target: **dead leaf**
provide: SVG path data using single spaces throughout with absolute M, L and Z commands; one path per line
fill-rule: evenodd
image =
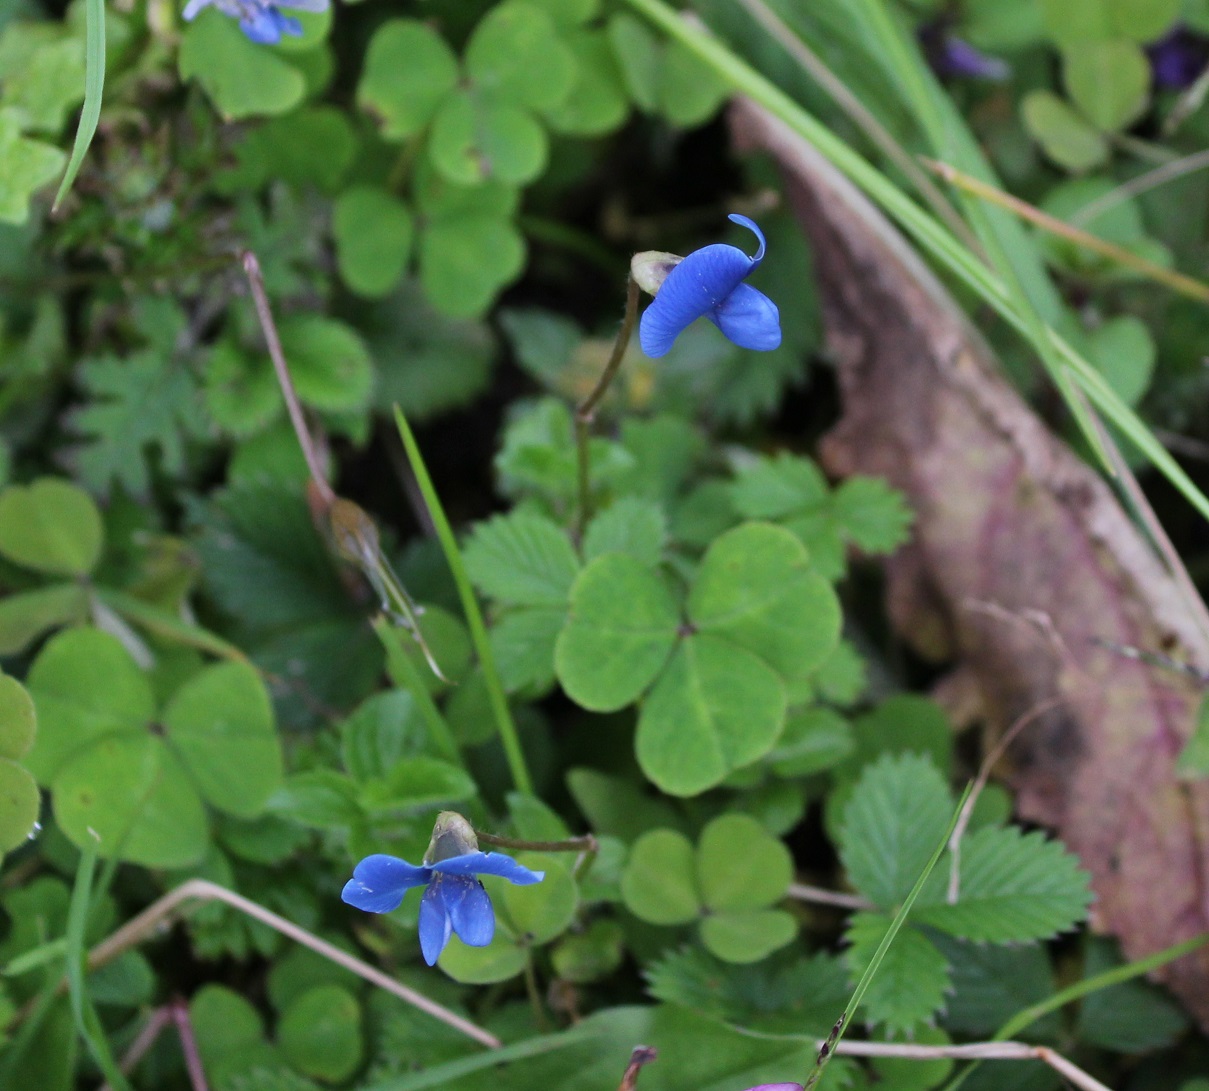
M 836 360 L 844 415 L 822 446 L 825 464 L 836 475 L 879 474 L 905 492 L 916 512 L 913 540 L 888 563 L 890 614 L 898 630 L 924 655 L 955 660 L 977 679 L 989 723 L 996 732 L 1051 701 L 1010 747 L 1005 768 L 1022 816 L 1053 828 L 1091 871 L 1097 896 L 1092 924 L 1119 937 L 1128 958 L 1142 957 L 1209 928 L 1209 782 L 1179 782 L 1173 763 L 1192 729 L 1200 689 L 1190 678 L 1123 657 L 1110 644 L 1160 651 L 1203 668 L 1209 664 L 1209 645 L 1179 591 L 1102 480 L 1056 438 L 1000 376 L 988 347 L 920 258 L 876 209 L 806 143 L 749 101 L 733 107 L 732 130 L 740 147 L 772 153 L 784 173 L 789 200 L 813 247 L 830 344 Z M 1166 969 L 1165 980 L 1209 1030 L 1209 951 L 1203 949 Z

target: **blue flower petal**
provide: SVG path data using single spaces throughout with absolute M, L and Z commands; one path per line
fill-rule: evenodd
M 446 908 L 444 886 L 444 882 L 441 876 L 434 876 L 421 900 L 419 915 L 419 935 L 421 950 L 426 963 L 430 966 L 435 965 L 450 938 L 452 923 Z
M 495 921 L 492 904 L 486 891 L 477 879 L 455 875 L 449 875 L 440 879 L 443 890 L 445 908 L 451 920 L 453 930 L 468 946 L 481 947 L 489 945 L 493 939 L 495 928 Z
M 721 311 L 727 308 L 730 298 L 743 286 L 742 281 L 762 262 L 766 249 L 765 238 L 757 225 L 747 217 L 733 213 L 728 219 L 749 229 L 756 235 L 759 245 L 755 255 L 749 256 L 736 247 L 725 244 L 711 244 L 690 254 L 669 272 L 655 298 L 640 319 L 639 338 L 642 349 L 647 356 L 657 358 L 668 353 L 679 333 L 699 317 L 710 315 L 726 333 Z M 736 313 L 741 314 L 755 305 L 744 294 Z M 766 307 L 762 321 L 764 333 L 759 340 L 766 343 L 769 339 Z M 750 334 L 752 320 L 740 321 L 737 326 L 742 332 Z M 738 342 L 743 347 L 754 347 L 749 344 Z M 778 318 L 773 306 L 774 323 Z M 778 324 L 777 345 L 780 340 Z
M 278 13 L 269 7 L 259 7 L 254 9 L 249 7 L 239 22 L 240 28 L 251 41 L 258 44 L 276 44 L 280 41 L 282 29 L 279 20 Z
M 413 866 L 398 858 L 383 854 L 376 854 L 364 858 L 356 867 L 352 878 L 345 885 L 342 892 L 342 901 L 368 912 L 381 913 L 393 911 L 401 904 L 405 891 L 428 881 L 430 873 L 427 868 Z
M 731 294 L 709 317 L 730 341 L 742 348 L 760 351 L 769 351 L 778 347 L 782 339 L 778 309 L 771 299 L 750 285 L 740 284 Z
M 481 874 L 499 876 L 507 879 L 516 885 L 530 885 L 541 881 L 544 877 L 544 872 L 536 872 L 520 864 L 512 858 L 503 854 L 474 852 L 450 858 L 430 865 L 432 871 L 453 875 L 471 876 Z

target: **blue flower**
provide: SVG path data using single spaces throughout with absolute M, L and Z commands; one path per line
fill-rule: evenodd
M 303 32 L 300 22 L 283 14 L 279 8 L 290 8 L 311 12 L 321 12 L 328 9 L 331 0 L 189 0 L 183 12 L 184 20 L 191 21 L 204 7 L 211 6 L 225 15 L 238 20 L 240 28 L 251 41 L 260 44 L 277 44 L 283 35 L 300 36 Z
M 420 903 L 419 934 L 422 954 L 428 964 L 433 966 L 448 943 L 452 930 L 469 946 L 483 947 L 490 944 L 494 936 L 495 920 L 490 898 L 476 875 L 500 876 L 517 885 L 540 883 L 545 872 L 534 872 L 505 855 L 475 850 L 416 867 L 397 857 L 381 854 L 370 855 L 360 862 L 342 892 L 343 901 L 367 912 L 386 913 L 398 908 L 407 890 L 419 886 L 427 886 Z
M 731 214 L 728 219 L 751 230 L 760 242 L 757 252 L 750 257 L 738 248 L 727 244 L 711 244 L 688 255 L 671 268 L 651 304 L 642 315 L 639 332 L 640 345 L 648 357 L 661 357 L 670 350 L 677 336 L 696 319 L 703 316 L 715 323 L 730 341 L 743 348 L 765 351 L 777 348 L 781 342 L 778 308 L 766 295 L 742 281 L 760 265 L 765 253 L 765 239 L 758 226 L 746 216 Z

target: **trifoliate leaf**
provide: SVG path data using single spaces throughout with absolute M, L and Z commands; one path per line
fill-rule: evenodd
M 401 279 L 410 255 L 413 235 L 413 220 L 408 207 L 381 188 L 359 185 L 344 191 L 333 205 L 332 222 L 338 268 L 345 283 L 357 294 L 372 298 L 388 295 Z
M 569 93 L 560 104 L 542 110 L 542 116 L 554 131 L 565 135 L 585 137 L 602 135 L 613 131 L 623 123 L 629 111 L 629 102 L 613 48 L 604 30 L 578 30 L 568 34 L 566 40 L 574 58 L 576 76 Z
M 358 1068 L 364 1049 L 361 1008 L 354 996 L 340 985 L 323 984 L 308 990 L 295 1000 L 282 1013 L 276 1029 L 277 1040 L 283 1054 L 292 1066 L 307 1075 L 332 1083 L 343 1082 Z
M 551 16 L 540 7 L 522 0 L 511 0 L 492 8 L 477 26 L 467 46 L 464 59 L 467 75 L 476 87 L 502 101 L 537 109 L 557 107 L 566 97 L 576 79 L 575 58 L 557 33 Z
M 889 553 L 906 541 L 913 517 L 901 493 L 879 478 L 855 476 L 845 481 L 836 489 L 832 499 L 833 514 L 845 537 L 866 553 Z
M 1103 132 L 1116 132 L 1129 126 L 1145 111 L 1148 104 L 1151 75 L 1149 61 L 1139 45 L 1118 38 L 1085 42 L 1065 51 L 1063 57 L 1063 79 L 1072 100 L 1085 116 Z
M 763 658 L 786 680 L 801 678 L 810 673 L 834 647 L 839 637 L 840 607 L 831 585 L 811 569 L 806 551 L 789 530 L 767 523 L 748 523 L 727 532 L 712 544 L 701 564 L 687 601 L 688 617 L 699 632 L 723 638 Z
M 968 834 L 961 842 L 958 901 L 949 905 L 945 899 L 948 876 L 948 861 L 942 861 L 917 901 L 912 918 L 961 938 L 1000 943 L 1017 943 L 1047 939 L 1082 922 L 1093 898 L 1088 875 L 1060 842 L 1047 840 L 1041 831 L 1026 833 L 1015 827 L 985 827 Z M 935 839 L 943 835 L 943 825 Z
M 854 752 L 855 744 L 851 724 L 842 716 L 825 708 L 809 708 L 790 715 L 780 738 L 766 759 L 777 776 L 792 778 L 813 774 L 835 766 Z
M 621 892 L 627 908 L 641 919 L 653 924 L 668 925 L 689 923 L 697 918 L 701 910 L 696 874 L 696 859 L 693 845 L 680 833 L 665 829 L 656 829 L 644 834 L 632 847 L 621 881 Z
M 427 151 L 433 165 L 449 180 L 460 185 L 475 185 L 491 179 L 512 185 L 522 185 L 538 177 L 545 169 L 548 153 L 548 141 L 544 130 L 527 110 L 470 89 L 454 91 L 441 105 L 433 122 Z
M 731 911 L 713 914 L 703 919 L 700 926 L 701 941 L 712 954 L 726 962 L 739 963 L 757 962 L 792 941 L 797 933 L 797 923 L 789 913 L 781 910 L 759 910 Z
M 930 1021 L 943 1004 L 950 985 L 948 962 L 943 954 L 920 931 L 907 927 L 900 930 L 884 956 L 864 996 L 863 1005 L 866 1020 L 875 1024 L 884 1024 L 890 1032 L 908 1034 L 919 1024 Z M 890 917 L 876 913 L 859 912 L 851 918 L 846 936 L 851 945 L 847 953 L 851 976 L 856 979 L 870 963 L 891 922 Z
M 623 496 L 593 518 L 584 537 L 583 549 L 585 560 L 590 561 L 607 552 L 620 552 L 630 554 L 647 567 L 654 568 L 660 563 L 667 538 L 667 527 L 662 508 L 654 501 L 632 496 Z
M 676 642 L 681 616 L 662 578 L 627 554 L 607 553 L 584 568 L 572 586 L 570 614 L 556 645 L 555 666 L 560 682 L 573 700 L 592 711 L 613 711 L 633 702 L 662 670 Z
M 197 430 L 200 419 L 198 392 L 192 375 L 179 361 L 165 360 L 152 351 L 142 351 L 125 358 L 110 355 L 83 362 L 77 375 L 92 399 L 70 418 L 72 430 L 91 441 L 74 451 L 80 478 L 93 492 L 106 493 L 115 480 L 136 496 L 146 496 L 150 488 L 149 458 L 158 453 L 157 463 L 169 476 L 179 473 L 184 467 L 184 438 Z
M 457 318 L 479 317 L 488 309 L 498 291 L 518 276 L 524 265 L 526 253 L 524 240 L 510 219 L 483 213 L 444 217 L 431 221 L 420 237 L 419 252 L 420 282 L 429 301 L 442 313 Z
M 390 141 L 403 140 L 417 132 L 430 121 L 443 100 L 456 86 L 459 75 L 457 59 L 444 39 L 428 25 L 417 20 L 395 19 L 383 23 L 374 33 L 367 51 L 357 92 L 357 105 L 377 120 L 383 137 Z
M 910 892 L 946 831 L 952 812 L 952 800 L 947 786 L 931 760 L 919 754 L 887 755 L 864 770 L 844 811 L 839 843 L 840 855 L 854 888 L 880 908 L 892 909 Z
M 1073 171 L 1084 171 L 1103 163 L 1108 156 L 1109 146 L 1105 138 L 1062 99 L 1049 90 L 1036 90 L 1027 94 L 1021 102 L 1021 114 L 1026 129 L 1050 158 L 1061 166 Z
M 783 681 L 765 661 L 733 642 L 702 633 L 683 639 L 642 706 L 635 741 L 636 754 L 643 773 L 665 793 L 684 796 L 695 795 L 721 782 L 729 773 L 762 757 L 773 746 L 783 727 L 787 700 Z M 651 665 L 662 666 L 662 647 L 642 661 L 646 679 Z M 599 564 L 622 555 L 610 554 L 593 564 Z
M 774 837 L 754 818 L 743 814 L 727 814 L 712 820 L 702 831 L 697 851 L 697 876 L 703 904 L 715 912 L 762 909 L 783 898 L 792 879 L 793 865 L 789 851 L 779 839 Z
M 100 512 L 90 496 L 71 482 L 54 478 L 39 478 L 27 486 L 12 485 L 0 493 L 0 554 L 17 564 L 39 571 L 62 575 L 79 576 L 91 572 L 99 557 L 104 535 Z
M 514 512 L 477 524 L 465 547 L 464 556 L 470 578 L 483 593 L 502 602 L 514 605 L 562 607 L 567 604 L 572 586 L 579 572 L 579 563 L 565 531 L 551 520 L 521 512 Z

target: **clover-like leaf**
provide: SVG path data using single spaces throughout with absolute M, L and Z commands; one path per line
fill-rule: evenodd
M 482 592 L 504 603 L 515 605 L 561 607 L 566 605 L 580 566 L 566 533 L 553 521 L 542 516 L 517 511 L 477 524 L 465 548 L 465 561 L 469 575 Z
M 677 606 L 661 577 L 627 554 L 612 553 L 603 555 L 584 568 L 572 586 L 570 616 L 555 646 L 555 665 L 558 677 L 570 698 L 592 711 L 613 711 L 634 701 L 660 672 L 676 642 L 680 620 Z
M 713 914 L 701 921 L 700 931 L 702 943 L 716 957 L 730 963 L 749 963 L 759 961 L 792 941 L 797 933 L 797 924 L 790 914 L 782 910 L 765 909 Z
M 19 847 L 27 838 L 36 825 L 41 805 L 41 797 L 35 780 L 24 767 L 7 758 L 0 757 L 0 855 Z
M 1148 105 L 1151 75 L 1149 62 L 1140 45 L 1115 38 L 1081 43 L 1065 52 L 1063 58 L 1063 78 L 1072 99 L 1086 117 L 1104 132 L 1115 132 L 1126 128 L 1142 114 Z
M 526 0 L 512 0 L 494 6 L 478 24 L 467 46 L 464 59 L 468 76 L 475 85 L 501 100 L 537 109 L 556 107 L 567 97 L 575 80 L 576 73 L 574 56 L 559 37 L 550 14 Z
M 333 205 L 332 222 L 338 269 L 343 280 L 354 293 L 375 299 L 388 295 L 400 281 L 410 256 L 414 231 L 413 219 L 409 208 L 384 190 L 372 186 L 358 185 L 344 191 Z
M 725 814 L 711 821 L 702 831 L 697 852 L 698 881 L 704 906 L 713 911 L 730 911 L 764 909 L 784 896 L 792 878 L 792 858 L 786 846 L 748 814 Z
M 688 598 L 687 613 L 696 630 L 723 638 L 761 657 L 788 680 L 809 674 L 833 649 L 838 640 L 841 616 L 838 601 L 830 584 L 811 568 L 806 550 L 791 532 L 772 523 L 746 523 L 717 538 L 703 559 Z
M 6 675 L 0 675 L 0 757 L 18 760 L 26 754 L 32 745 L 36 734 L 36 715 L 33 701 L 25 687 L 18 681 Z
M 27 486 L 13 485 L 0 493 L 0 553 L 15 563 L 42 572 L 76 576 L 88 574 L 98 562 L 104 534 L 100 513 L 91 497 L 72 482 L 54 478 L 40 478 Z
M 360 1064 L 364 1047 L 361 1006 L 348 990 L 337 984 L 320 984 L 304 992 L 284 1009 L 277 1026 L 277 1040 L 283 1054 L 292 1066 L 302 1073 L 329 1083 L 340 1083 L 350 1077 Z
M 429 122 L 443 100 L 456 86 L 459 74 L 457 59 L 444 39 L 427 24 L 418 20 L 394 19 L 383 23 L 374 33 L 367 51 L 357 92 L 357 104 L 377 120 L 383 137 L 390 141 L 403 140 L 417 132 Z
M 638 760 L 646 776 L 668 794 L 695 795 L 721 782 L 730 772 L 763 756 L 772 747 L 783 727 L 786 709 L 785 687 L 777 673 L 756 655 L 726 640 L 701 634 L 683 640 L 642 706 L 635 743 Z
M 697 918 L 701 910 L 695 854 L 692 844 L 683 834 L 667 829 L 655 829 L 644 834 L 634 843 L 621 880 L 621 891 L 626 907 L 638 917 L 653 924 L 670 925 L 689 923 Z
M 28 139 L 22 135 L 20 115 L 16 110 L 6 108 L 0 110 L 0 222 L 20 225 L 28 220 L 30 199 L 33 194 L 56 178 L 66 162 L 66 157 L 60 149 L 44 142 Z
M 469 89 L 454 91 L 442 104 L 433 122 L 428 151 L 432 164 L 450 181 L 463 185 L 474 185 L 492 178 L 515 186 L 530 182 L 543 172 L 548 157 L 548 142 L 544 129 L 525 109 Z
M 211 8 L 203 11 L 186 29 L 182 38 L 178 63 L 182 80 L 197 78 L 225 120 L 235 120 L 262 115 L 275 115 L 287 112 L 302 100 L 305 90 L 303 75 L 274 52 L 248 40 L 234 21 Z

